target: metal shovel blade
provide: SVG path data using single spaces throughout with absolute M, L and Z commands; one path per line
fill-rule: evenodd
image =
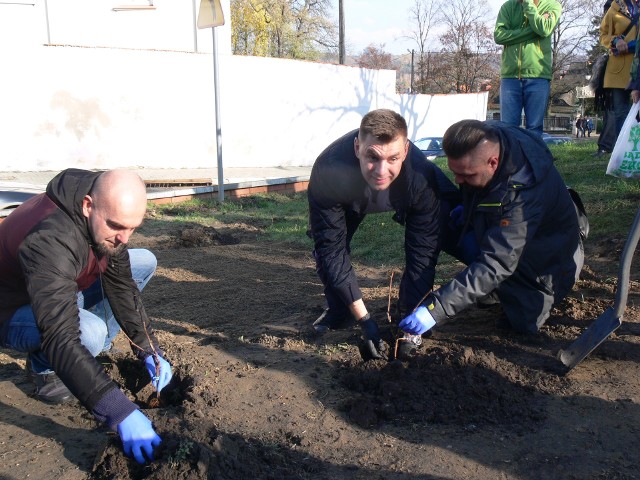
M 635 249 L 640 239 L 640 207 L 636 215 L 622 253 L 619 270 L 616 296 L 614 305 L 606 310 L 565 350 L 561 350 L 558 355 L 562 363 L 569 368 L 567 372 L 573 368 L 598 346 L 621 325 L 624 311 L 626 307 L 630 277 L 630 270 Z
M 622 325 L 622 318 L 617 315 L 614 307 L 609 307 L 582 333 L 580 337 L 573 342 L 566 350 L 560 350 L 559 357 L 562 363 L 570 369 L 574 367 L 587 356 L 605 340 L 617 329 Z

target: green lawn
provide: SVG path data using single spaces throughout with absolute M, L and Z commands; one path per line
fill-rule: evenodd
M 608 157 L 592 157 L 596 148 L 594 141 L 567 145 L 550 146 L 551 150 L 556 158 L 556 164 L 567 184 L 579 192 L 585 204 L 591 227 L 590 241 L 596 241 L 604 236 L 615 235 L 626 236 L 639 205 L 640 195 L 640 183 L 636 180 L 619 179 L 605 175 Z M 214 200 L 196 200 L 178 204 L 156 205 L 150 207 L 166 221 L 196 223 L 207 225 L 215 221 L 230 224 L 245 223 L 259 227 L 259 237 L 267 241 L 283 241 L 312 248 L 311 240 L 306 236 L 307 224 L 307 211 L 306 192 L 288 195 L 276 194 L 258 195 L 220 203 Z M 393 221 L 390 213 L 368 215 L 352 239 L 352 256 L 360 262 L 374 266 L 397 266 L 403 264 L 403 228 Z M 449 175 L 445 159 L 437 159 L 436 163 Z M 442 263 L 449 262 L 445 257 Z

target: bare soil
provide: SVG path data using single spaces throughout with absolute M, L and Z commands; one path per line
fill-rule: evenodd
M 151 248 L 158 257 L 159 268 L 143 295 L 158 336 L 175 370 L 173 383 L 161 394 L 159 407 L 149 407 L 154 396 L 143 368 L 134 360 L 123 337 L 119 336 L 115 346 L 123 351 L 99 358 L 113 377 L 152 420 L 163 441 L 155 462 L 142 467 L 123 455 L 117 436 L 100 426 L 77 402 L 60 406 L 48 406 L 30 397 L 32 387 L 25 375 L 25 356 L 0 349 L 0 479 L 436 479 L 640 479 L 640 337 L 638 268 L 635 261 L 624 323 L 609 339 L 567 375 L 556 356 L 614 301 L 620 253 L 626 238 L 608 238 L 587 243 L 587 261 L 581 280 L 537 336 L 518 335 L 497 325 L 501 308 L 471 309 L 433 333 L 416 356 L 408 361 L 362 361 L 357 328 L 314 337 L 309 326 L 324 309 L 322 289 L 308 248 L 257 241 L 261 225 L 221 225 L 205 228 L 150 219 L 134 238 L 131 246 Z M 357 266 L 367 302 L 391 347 L 394 333 L 387 320 L 390 270 Z

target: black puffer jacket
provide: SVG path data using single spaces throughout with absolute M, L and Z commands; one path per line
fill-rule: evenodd
M 145 327 L 157 348 L 137 287 L 132 279 L 128 251 L 110 258 L 97 258 L 91 246 L 92 241 L 86 218 L 82 212 L 82 200 L 101 173 L 70 169 L 62 172 L 48 184 L 46 193 L 32 198 L 20 206 L 0 224 L 0 323 L 0 328 L 6 328 L 7 321 L 18 307 L 31 303 L 42 338 L 42 347 L 54 370 L 69 389 L 90 411 L 107 395 L 113 400 L 117 386 L 79 340 L 79 313 L 77 303 L 77 292 L 88 287 L 102 275 L 103 288 L 116 318 L 129 338 L 146 352 L 135 351 L 141 359 L 146 357 L 151 350 Z M 110 416 L 102 407 L 100 414 Z
M 347 222 L 358 224 L 366 214 L 372 192 L 363 177 L 354 149 L 354 140 L 359 132 L 355 130 L 336 140 L 319 155 L 312 169 L 308 190 L 310 229 L 315 246 L 315 256 L 331 287 L 337 292 L 344 304 L 348 305 L 362 298 L 355 273 L 351 263 L 348 248 Z M 399 175 L 389 187 L 389 211 L 395 211 L 394 220 L 405 226 L 405 248 L 406 266 L 400 290 L 400 304 L 412 309 L 432 287 L 437 259 L 441 245 L 441 227 L 448 217 L 449 206 L 458 203 L 458 191 L 437 166 L 427 160 L 420 150 L 412 143 Z M 446 201 L 446 207 L 441 210 L 441 201 Z

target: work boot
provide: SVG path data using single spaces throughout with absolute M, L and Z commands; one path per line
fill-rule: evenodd
M 498 331 L 502 331 L 504 332 L 508 331 L 512 331 L 512 327 L 510 322 L 505 314 L 502 314 L 497 317 L 496 317 L 494 321 L 495 323 L 495 327 Z
M 39 374 L 32 372 L 29 368 L 28 375 L 35 386 L 34 397 L 44 402 L 52 404 L 60 404 L 70 401 L 74 398 L 72 394 L 56 374 L 52 372 L 51 373 Z
M 323 334 L 330 330 L 338 330 L 351 328 L 355 325 L 356 321 L 349 311 L 337 313 L 328 308 L 327 308 L 317 320 L 313 323 L 313 327 L 316 333 Z

